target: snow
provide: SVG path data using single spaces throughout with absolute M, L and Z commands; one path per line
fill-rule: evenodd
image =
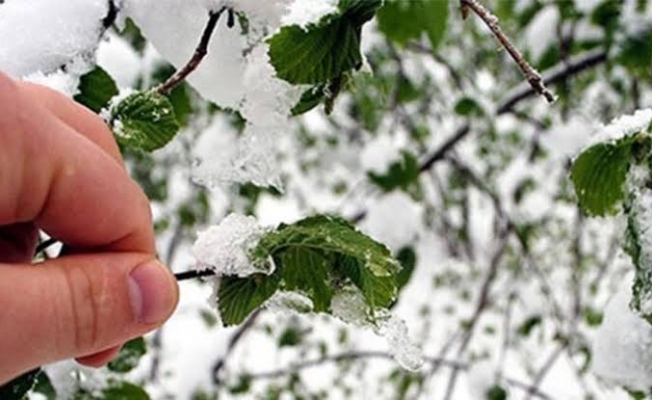
M 80 388 L 92 393 L 105 388 L 108 382 L 107 371 L 93 368 L 84 367 L 72 360 L 68 360 L 46 365 L 43 368 L 51 382 L 57 394 L 57 399 L 62 400 L 70 400 Z
M 406 322 L 387 310 L 376 310 L 375 318 L 376 322 L 372 322 L 371 311 L 368 306 L 361 291 L 353 286 L 347 286 L 336 293 L 331 300 L 331 309 L 332 315 L 348 324 L 371 329 L 378 335 L 384 338 L 387 344 L 387 349 L 394 359 L 405 369 L 411 371 L 416 371 L 423 365 L 424 361 L 421 348 L 410 338 Z
M 541 58 L 550 47 L 556 45 L 557 37 L 557 31 L 553 28 L 557 26 L 559 19 L 559 11 L 556 6 L 552 5 L 544 8 L 541 12 L 537 13 L 534 19 L 528 26 L 524 33 L 525 39 L 531 54 L 532 60 L 540 60 Z
M 281 21 L 283 25 L 298 25 L 304 28 L 313 23 L 317 23 L 325 16 L 329 14 L 336 13 L 338 10 L 338 0 L 295 0 L 290 8 L 288 13 L 284 15 Z
M 638 132 L 645 132 L 650 133 L 650 127 L 652 123 L 652 109 L 644 109 L 636 110 L 633 115 L 624 115 L 611 121 L 608 125 L 604 126 L 595 133 L 590 139 L 588 147 L 595 144 L 605 142 L 613 142 Z
M 28 75 L 23 78 L 24 81 L 44 86 L 64 94 L 69 97 L 72 97 L 76 94 L 79 83 L 79 78 L 72 75 L 61 70 L 58 70 L 47 75 L 39 71 Z
M 597 338 L 593 347 L 593 372 L 609 383 L 615 385 L 621 385 L 631 390 L 647 392 L 652 386 L 652 354 L 649 350 L 652 346 L 652 326 L 633 312 L 629 306 L 631 298 L 631 285 L 627 279 L 615 296 L 606 307 L 603 322 L 598 331 Z
M 258 186 L 282 188 L 281 173 L 276 160 L 277 150 L 277 137 L 283 133 L 276 129 L 259 127 L 248 124 L 241 136 L 236 136 L 235 132 L 217 132 L 216 127 L 210 128 L 203 134 L 201 141 L 195 148 L 196 162 L 192 172 L 192 176 L 194 181 L 205 186 L 213 188 L 232 183 L 252 183 Z
M 131 17 L 139 27 L 146 38 L 151 41 L 160 54 L 176 68 L 180 68 L 188 62 L 198 44 L 208 17 L 206 9 L 196 1 L 178 0 L 127 0 L 123 2 L 122 17 Z M 204 98 L 224 107 L 237 108 L 243 93 L 243 74 L 245 62 L 242 50 L 246 44 L 245 37 L 240 34 L 239 28 L 228 29 L 227 18 L 222 17 L 216 27 L 208 49 L 208 53 L 196 70 L 186 79 Z
M 376 173 L 381 175 L 386 173 L 391 164 L 401 159 L 401 145 L 394 138 L 389 135 L 380 135 L 367 143 L 361 155 L 360 155 L 362 166 L 366 171 Z
M 391 313 L 387 318 L 380 321 L 376 331 L 380 336 L 384 337 L 387 342 L 389 352 L 400 365 L 405 369 L 411 371 L 417 371 L 423 366 L 424 360 L 422 350 L 409 336 L 408 328 L 404 320 Z
M 97 45 L 102 29 L 101 22 L 107 12 L 107 0 L 31 0 L 27 2 L 19 0 L 8 0 L 0 8 L 0 65 L 0 69 L 12 76 L 18 78 L 41 72 L 46 75 L 69 63 L 75 59 L 90 58 Z
M 257 273 L 271 274 L 274 270 L 274 264 L 270 262 L 261 265 L 252 263 L 248 253 L 255 247 L 261 237 L 267 230 L 261 227 L 254 217 L 235 214 L 230 214 L 219 223 L 219 225 L 209 227 L 207 230 L 198 233 L 198 237 L 193 246 L 192 252 L 198 263 L 197 269 L 202 270 L 209 269 L 214 271 L 219 276 L 229 275 L 242 277 Z
M 141 59 L 134 49 L 123 38 L 111 32 L 99 45 L 96 53 L 98 65 L 106 70 L 109 75 L 113 78 L 119 88 L 131 88 L 136 84 L 141 70 Z
M 255 48 L 247 58 L 247 66 L 243 77 L 244 83 L 244 97 L 240 110 L 244 118 L 253 125 L 263 127 L 278 126 L 282 127 L 287 124 L 291 109 L 299 100 L 304 88 L 292 85 L 284 81 L 275 78 L 276 72 L 274 68 L 269 62 L 268 52 L 269 48 L 267 44 L 261 44 Z
M 308 297 L 300 293 L 291 291 L 283 291 L 279 290 L 269 299 L 264 303 L 263 307 L 269 310 L 280 314 L 297 313 L 306 313 L 312 311 L 314 307 L 312 300 Z
M 381 196 L 368 207 L 367 212 L 367 216 L 361 225 L 361 229 L 375 239 L 386 245 L 393 250 L 399 250 L 403 247 L 413 243 L 418 237 L 422 227 L 423 207 L 417 203 L 403 191 L 393 191 L 391 193 Z
M 332 298 L 330 308 L 333 316 L 349 324 L 357 326 L 366 326 L 368 323 L 368 307 L 361 291 L 353 286 L 347 286 L 336 292 Z

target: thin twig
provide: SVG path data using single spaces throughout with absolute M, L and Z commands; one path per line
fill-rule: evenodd
M 541 95 L 550 103 L 555 101 L 556 97 L 546 86 L 539 72 L 534 69 L 523 56 L 519 50 L 513 45 L 508 37 L 504 34 L 499 25 L 499 21 L 497 17 L 476 0 L 460 0 L 464 17 L 470 9 L 484 22 L 504 48 L 505 48 L 517 64 L 529 83 L 536 92 Z
M 250 374 L 245 373 L 243 376 L 251 380 L 257 380 L 274 379 L 290 375 L 302 370 L 322 365 L 328 363 L 334 363 L 369 358 L 375 358 L 393 361 L 393 357 L 389 353 L 378 351 L 349 351 L 341 353 L 326 356 L 311 360 L 294 363 L 284 368 L 280 368 L 268 371 Z M 533 396 L 546 400 L 551 400 L 551 397 L 537 388 L 533 388 L 528 384 L 512 378 L 506 377 L 504 382 L 527 393 L 532 393 Z M 458 371 L 468 371 L 470 365 L 464 362 L 436 357 L 425 357 L 426 362 L 435 365 L 443 365 Z
M 172 76 L 154 90 L 160 94 L 166 94 L 172 90 L 197 68 L 208 52 L 208 47 L 213 33 L 216 27 L 220 17 L 227 9 L 227 7 L 222 7 L 218 12 L 209 12 L 209 18 L 198 45 L 193 55 L 186 65 L 179 70 Z
M 173 274 L 177 281 L 181 281 L 199 278 L 204 277 L 215 276 L 215 271 L 208 269 L 206 270 L 191 270 L 177 273 Z
M 215 385 L 219 385 L 221 382 L 220 373 L 224 368 L 229 357 L 237 345 L 247 332 L 254 326 L 257 319 L 262 312 L 262 308 L 258 308 L 252 312 L 247 319 L 237 330 L 230 339 L 225 354 L 215 364 L 212 371 L 212 377 Z

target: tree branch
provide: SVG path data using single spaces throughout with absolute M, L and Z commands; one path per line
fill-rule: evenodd
M 208 47 L 213 33 L 216 27 L 220 17 L 227 9 L 227 7 L 222 7 L 218 12 L 210 12 L 208 21 L 200 39 L 200 41 L 193 55 L 186 65 L 179 70 L 172 76 L 162 84 L 155 89 L 156 92 L 163 95 L 168 93 L 184 80 L 197 68 L 208 52 Z
M 550 103 L 554 102 L 556 97 L 546 86 L 540 74 L 530 65 L 517 48 L 513 45 L 508 37 L 504 34 L 499 25 L 497 17 L 476 0 L 460 0 L 463 17 L 467 15 L 469 10 L 473 11 L 487 26 L 501 44 L 508 52 L 517 64 L 535 92 L 541 95 Z
M 214 276 L 216 272 L 210 269 L 206 270 L 191 270 L 177 273 L 173 274 L 177 281 L 181 281 L 199 278 L 204 277 Z
M 274 379 L 289 375 L 308 368 L 315 367 L 328 363 L 334 363 L 368 358 L 385 359 L 383 360 L 393 361 L 393 357 L 388 353 L 380 351 L 349 351 L 347 352 L 325 356 L 317 359 L 309 360 L 291 364 L 284 368 L 280 368 L 268 371 L 250 374 L 244 374 L 245 377 L 254 380 Z M 551 400 L 551 397 L 537 388 L 533 388 L 526 383 L 507 377 L 503 381 L 511 386 L 522 390 L 544 400 Z M 437 357 L 426 357 L 425 360 L 429 363 L 435 365 L 443 365 L 458 371 L 467 371 L 471 365 L 460 361 L 447 359 Z
M 224 368 L 229 357 L 237 345 L 247 332 L 254 326 L 257 319 L 262 312 L 262 308 L 258 308 L 252 312 L 247 319 L 237 330 L 230 339 L 224 356 L 217 361 L 213 368 L 212 375 L 214 384 L 218 386 L 221 382 L 220 373 Z

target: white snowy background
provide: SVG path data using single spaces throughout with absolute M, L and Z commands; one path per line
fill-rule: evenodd
M 133 19 L 149 41 L 141 54 L 112 29 L 102 35 L 101 19 L 108 13 L 106 0 L 5 0 L 0 6 L 0 70 L 17 78 L 45 84 L 73 96 L 80 76 L 96 62 L 110 73 L 122 90 L 132 88 L 166 61 L 178 68 L 188 60 L 203 29 L 207 8 L 216 9 L 227 3 L 250 16 L 251 34 L 245 38 L 221 19 L 205 60 L 188 81 L 201 97 L 220 106 L 237 109 L 248 122 L 240 136 L 227 115 L 199 109 L 175 141 L 153 156 L 161 162 L 175 165 L 166 169 L 170 198 L 153 204 L 155 219 L 164 219 L 195 194 L 197 183 L 210 187 L 211 224 L 218 224 L 227 214 L 241 207 L 228 182 L 248 182 L 276 185 L 284 191 L 280 198 L 263 192 L 253 211 L 262 227 L 292 222 L 314 212 L 334 212 L 349 216 L 366 212 L 359 228 L 395 250 L 411 244 L 419 257 L 416 269 L 393 312 L 406 322 L 410 337 L 421 346 L 425 358 L 439 358 L 463 364 L 452 399 L 482 399 L 486 390 L 497 382 L 509 390 L 509 398 L 530 398 L 520 386 L 535 383 L 543 398 L 564 399 L 628 399 L 627 393 L 612 382 L 643 391 L 652 386 L 652 328 L 627 308 L 632 265 L 617 247 L 624 223 L 617 219 L 581 219 L 573 201 L 558 201 L 567 180 L 567 160 L 601 135 L 615 135 L 603 109 L 619 110 L 620 95 L 600 77 L 589 81 L 571 112 L 563 114 L 536 98 L 527 100 L 527 112 L 535 118 L 548 118 L 550 123 L 540 128 L 509 112 L 493 117 L 498 106 L 521 81 L 516 71 L 508 83 L 496 77 L 489 58 L 464 71 L 462 94 L 474 98 L 493 119 L 493 133 L 510 157 L 488 183 L 510 222 L 540 224 L 528 256 L 518 255 L 519 242 L 513 237 L 490 289 L 490 306 L 479 318 L 468 347 L 460 350 L 461 325 L 473 315 L 482 285 L 500 245 L 494 226 L 498 212 L 490 195 L 471 185 L 466 192 L 466 210 L 447 209 L 447 201 L 439 186 L 452 172 L 448 163 L 437 167 L 421 179 L 425 201 L 417 201 L 400 190 L 385 195 L 366 181 L 367 171 L 383 172 L 406 149 L 426 154 L 438 147 L 466 122 L 439 96 L 424 111 L 415 106 L 402 112 L 417 115 L 432 133 L 417 149 L 406 127 L 388 114 L 374 135 L 367 134 L 346 112 L 351 96 L 342 96 L 330 118 L 317 110 L 293 121 L 284 117 L 302 91 L 274 77 L 273 67 L 267 63 L 266 37 L 282 25 L 307 24 L 332 11 L 338 1 L 318 0 L 235 1 L 205 0 L 123 0 L 119 26 L 127 16 Z M 179 309 L 159 333 L 148 336 L 155 344 L 130 379 L 144 381 L 153 399 L 188 399 L 200 390 L 213 392 L 212 368 L 225 354 L 236 328 L 209 326 L 201 315 L 210 310 L 211 284 L 183 281 Z M 324 345 L 328 353 L 388 351 L 388 343 L 370 330 L 348 325 L 325 315 L 310 316 L 265 311 L 228 356 L 223 378 L 233 384 L 241 373 L 259 374 L 320 357 Z M 394 399 L 386 380 L 398 365 L 390 358 L 368 358 L 346 364 L 326 363 L 299 372 L 310 393 L 322 391 L 330 398 Z M 440 92 L 460 93 L 447 67 L 470 65 L 463 50 L 474 44 L 464 24 L 452 5 L 447 40 L 439 52 L 450 66 L 418 51 L 406 52 L 399 68 L 414 82 L 428 82 Z M 546 6 L 514 39 L 535 63 L 557 40 L 558 7 Z M 482 120 L 470 123 L 474 134 L 456 146 L 455 157 L 478 176 L 483 176 L 494 160 L 478 154 L 485 128 Z M 177 272 L 196 267 L 189 240 L 177 245 L 173 229 L 158 236 L 160 254 L 175 245 L 169 264 Z M 419 394 L 413 389 L 411 398 L 443 399 L 452 373 L 446 361 L 432 371 Z M 439 220 L 455 225 L 467 221 L 470 247 L 463 250 L 447 236 Z M 641 15 L 628 0 L 621 18 L 631 30 L 652 20 L 651 8 Z M 289 326 L 307 333 L 300 347 L 278 347 L 278 336 Z M 363 51 L 366 55 L 385 43 L 372 21 L 363 31 Z M 582 17 L 574 28 L 575 38 L 601 40 L 602 31 Z M 73 363 L 47 367 L 62 394 Z M 240 397 L 221 392 L 224 399 L 266 394 L 270 380 L 253 379 L 251 392 Z M 589 326 L 583 315 L 586 308 L 605 312 L 602 327 Z M 527 335 L 518 336 L 515 329 L 534 315 L 544 319 Z M 617 123 L 630 126 L 651 120 L 649 109 Z M 528 179 L 539 185 L 517 202 L 514 195 Z M 295 131 L 306 129 L 318 145 L 306 149 Z M 534 162 L 527 149 L 535 140 L 547 156 Z M 330 147 L 329 138 L 358 134 L 360 139 Z M 600 1 L 576 0 L 577 9 L 590 13 Z M 638 108 L 652 107 L 652 93 L 642 92 Z M 350 184 L 343 196 L 330 189 L 341 181 Z M 102 379 L 102 372 L 84 370 L 90 382 Z M 517 135 L 522 147 L 508 145 L 509 137 Z M 532 1 L 518 0 L 516 8 L 525 9 Z M 582 264 L 581 278 L 573 268 Z M 593 371 L 581 370 L 588 361 Z M 487 34 L 479 23 L 473 29 Z M 497 47 L 489 39 L 484 47 Z

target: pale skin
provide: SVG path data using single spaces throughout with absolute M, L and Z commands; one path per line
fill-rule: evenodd
M 154 329 L 170 317 L 178 301 L 178 289 L 173 275 L 156 260 L 151 216 L 148 200 L 139 187 L 127 174 L 118 148 L 109 129 L 99 117 L 60 94 L 38 85 L 16 82 L 0 72 L 0 385 L 26 371 L 47 363 L 72 358 L 87 366 L 102 366 L 115 357 L 124 342 Z M 39 229 L 65 243 L 73 254 L 33 265 L 32 260 Z

